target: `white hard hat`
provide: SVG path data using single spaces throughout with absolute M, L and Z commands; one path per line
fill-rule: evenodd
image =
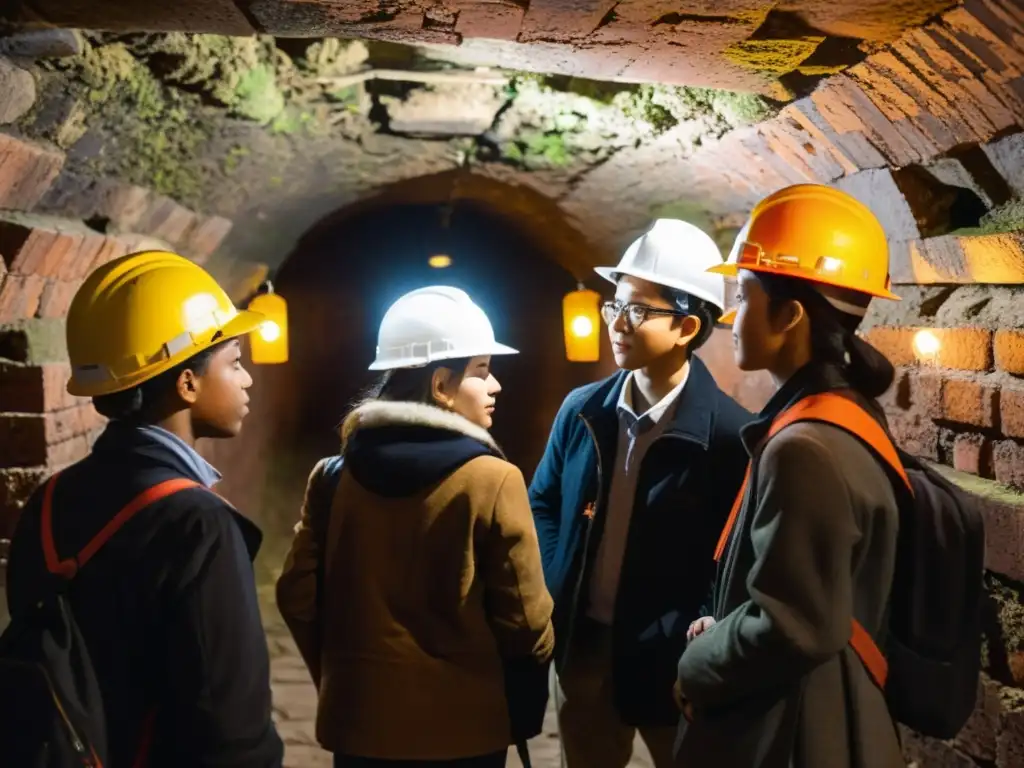
M 708 268 L 722 264 L 721 252 L 712 238 L 699 228 L 685 221 L 674 219 L 657 219 L 649 230 L 634 241 L 625 252 L 617 267 L 598 267 L 594 270 L 602 277 L 612 282 L 617 281 L 612 275 L 628 275 L 685 292 L 710 303 L 724 311 L 725 280 L 721 275 L 708 273 Z
M 376 358 L 368 370 L 385 370 L 399 368 L 419 367 L 438 360 L 488 355 L 517 354 L 517 350 L 496 342 L 491 324 L 482 309 L 473 302 L 464 290 L 447 286 L 429 286 L 406 293 L 393 303 L 386 312 L 379 329 Z

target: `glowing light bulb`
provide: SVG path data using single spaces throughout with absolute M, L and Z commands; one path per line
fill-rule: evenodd
M 913 348 L 920 358 L 933 358 L 938 352 L 941 347 L 941 342 L 937 335 L 929 330 L 921 330 L 916 333 L 913 339 Z
M 259 332 L 261 338 L 268 343 L 273 342 L 280 338 L 281 332 L 281 328 L 276 322 L 270 321 L 265 321 L 260 325 Z
M 439 269 L 446 268 L 451 265 L 452 261 L 450 256 L 443 254 L 438 254 L 431 256 L 428 260 L 428 265 L 433 268 Z
M 593 324 L 589 317 L 583 316 L 577 316 L 572 320 L 571 327 L 572 333 L 579 338 L 585 338 L 589 336 L 593 333 Z

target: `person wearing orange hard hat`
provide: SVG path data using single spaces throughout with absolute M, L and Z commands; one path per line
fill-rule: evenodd
M 145 251 L 120 257 L 93 270 L 76 293 L 67 316 L 67 347 L 71 370 L 68 393 L 91 398 L 98 413 L 111 419 L 86 458 L 52 475 L 31 497 L 20 517 L 11 548 L 6 585 L 14 632 L 2 656 L 30 658 L 44 670 L 49 682 L 38 687 L 49 707 L 20 696 L 19 710 L 38 718 L 19 735 L 11 765 L 35 765 L 41 749 L 75 757 L 74 764 L 280 768 L 284 747 L 272 720 L 268 650 L 258 607 L 252 563 L 261 541 L 261 531 L 211 490 L 221 476 L 195 449 L 197 439 L 237 436 L 248 410 L 250 377 L 242 365 L 240 339 L 260 326 L 262 315 L 236 309 L 225 292 L 207 272 L 184 257 L 165 251 Z M 65 727 L 48 736 L 43 711 Z M 65 639 L 66 645 L 39 642 L 47 631 Z M 12 738 L 2 737 L 4 758 L 11 758 Z M 28 732 L 43 734 L 34 745 Z
M 679 662 L 676 695 L 684 713 L 675 755 L 682 766 L 711 760 L 720 765 L 766 768 L 903 768 L 905 763 L 878 675 L 876 638 L 884 634 L 897 546 L 898 492 L 865 434 L 888 442 L 884 416 L 876 400 L 895 379 L 892 364 L 855 333 L 873 298 L 900 299 L 890 288 L 886 235 L 866 206 L 841 191 L 814 183 L 785 187 L 756 204 L 727 261 L 709 271 L 737 278 L 737 308 L 723 319 L 732 322 L 736 362 L 743 371 L 768 370 L 778 390 L 742 435 L 751 459 L 747 477 L 717 546 L 718 576 L 710 615 L 691 624 L 690 641 Z

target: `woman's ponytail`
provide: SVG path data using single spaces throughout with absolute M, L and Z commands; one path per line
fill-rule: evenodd
M 846 331 L 846 346 L 848 361 L 846 365 L 847 374 L 852 386 L 868 398 L 875 399 L 885 393 L 893 384 L 895 377 L 895 369 L 891 362 L 872 345 L 852 332 Z

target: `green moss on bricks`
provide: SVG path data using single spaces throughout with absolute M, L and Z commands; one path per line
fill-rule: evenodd
M 233 114 L 250 119 L 261 124 L 267 124 L 280 114 L 285 108 L 285 100 L 277 85 L 274 71 L 269 64 L 260 64 L 242 74 L 236 89 L 231 110 Z
M 960 236 L 967 236 L 986 235 L 1017 231 L 1024 231 L 1024 198 L 1015 198 L 993 209 L 981 218 L 978 227 L 956 229 L 949 234 Z
M 54 68 L 67 71 L 72 78 L 71 89 L 80 91 L 89 114 L 84 124 L 104 134 L 104 151 L 85 161 L 98 174 L 111 174 L 154 189 L 184 202 L 195 201 L 201 194 L 202 172 L 195 160 L 199 149 L 211 134 L 201 119 L 202 110 L 198 95 L 166 88 L 145 65 L 135 58 L 123 42 L 105 42 L 96 35 L 87 39 L 82 56 L 55 62 Z

